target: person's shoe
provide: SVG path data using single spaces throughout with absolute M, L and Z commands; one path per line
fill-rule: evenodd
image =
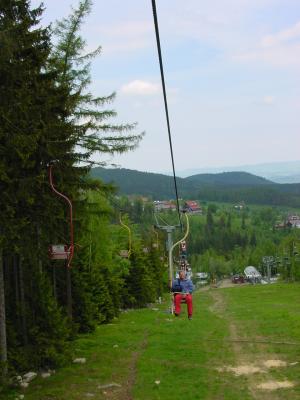
M 187 317 L 189 318 L 187 319 L 192 320 L 192 316 L 191 315 Z
M 179 315 L 178 313 L 174 313 L 174 314 L 177 318 Z

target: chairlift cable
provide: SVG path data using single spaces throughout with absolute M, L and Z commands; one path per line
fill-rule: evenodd
M 155 30 L 157 46 L 158 55 L 160 68 L 161 79 L 162 85 L 165 110 L 167 125 L 169 142 L 170 150 L 172 165 L 174 185 L 176 198 L 177 210 L 179 222 L 180 222 L 181 230 L 183 230 L 179 204 L 179 200 L 178 193 L 176 176 L 175 171 L 175 166 L 173 150 L 172 141 L 171 131 L 169 117 L 167 97 L 165 83 L 163 66 L 161 49 L 159 33 L 159 29 L 157 16 L 156 5 L 156 1 L 152 0 L 152 5 L 153 15 Z

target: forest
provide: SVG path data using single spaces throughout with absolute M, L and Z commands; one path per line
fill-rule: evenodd
M 0 325 L 1 385 L 11 382 L 8 378 L 28 371 L 59 367 L 70 362 L 74 354 L 73 341 L 79 334 L 93 332 L 98 325 L 110 322 L 126 309 L 144 307 L 160 298 L 167 290 L 167 264 L 164 235 L 154 228 L 152 201 L 145 201 L 139 196 L 127 197 L 112 184 L 98 179 L 91 172 L 92 167 L 104 167 L 106 157 L 134 150 L 142 139 L 144 133 L 139 133 L 135 123 L 114 124 L 116 113 L 110 106 L 116 93 L 106 95 L 90 93 L 91 73 L 91 61 L 102 52 L 100 47 L 91 52 L 86 52 L 87 45 L 81 36 L 80 29 L 91 9 L 91 0 L 82 0 L 69 16 L 50 27 L 42 28 L 40 22 L 44 7 L 32 8 L 28 0 L 1 1 L 0 10 L 0 151 Z M 269 207 L 277 205 L 292 207 L 299 206 L 299 185 L 277 185 L 261 182 L 261 187 L 197 187 L 185 180 L 186 194 L 193 194 L 195 187 L 203 205 L 203 215 L 191 215 L 191 235 L 188 242 L 189 256 L 194 271 L 208 271 L 211 277 L 220 277 L 243 271 L 245 265 L 255 265 L 263 271 L 262 257 L 266 255 L 275 257 L 273 273 L 280 273 L 284 281 L 300 280 L 300 230 L 289 227 L 280 231 L 274 228 L 276 221 L 283 218 L 294 209 Z M 70 267 L 65 260 L 53 260 L 49 258 L 49 246 L 55 244 L 69 245 L 70 241 L 69 210 L 65 202 L 52 190 L 48 180 L 51 165 L 55 187 L 71 199 L 74 211 L 74 255 Z M 241 201 L 257 204 L 269 204 L 268 207 L 247 206 L 241 211 L 234 210 L 233 205 L 223 203 Z M 162 181 L 159 191 L 145 194 L 168 196 L 168 191 L 162 192 L 166 184 Z M 174 212 L 162 215 L 170 223 L 176 223 Z M 94 161 L 96 155 L 101 158 L 99 162 Z
M 162 249 L 151 245 L 158 240 L 153 232 L 140 232 L 140 228 L 132 226 L 132 246 L 130 259 L 121 257 L 120 252 L 128 247 L 128 232 L 119 222 L 119 215 L 123 211 L 113 206 L 114 188 L 89 177 L 92 156 L 97 153 L 103 159 L 108 155 L 120 154 L 134 149 L 143 137 L 137 132 L 134 123 L 114 124 L 115 111 L 109 107 L 116 94 L 94 95 L 89 90 L 91 60 L 100 53 L 100 47 L 92 52 L 86 53 L 86 44 L 80 35 L 80 29 L 91 8 L 90 0 L 81 1 L 77 9 L 52 27 L 42 28 L 39 23 L 43 12 L 42 6 L 32 9 L 28 0 L 1 1 L 0 10 L 0 140 L 0 318 L 1 376 L 7 382 L 6 376 L 34 369 L 53 368 L 70 360 L 72 339 L 79 333 L 92 331 L 97 324 L 107 322 L 116 317 L 122 308 L 143 306 L 161 294 L 163 285 Z M 51 190 L 48 175 L 51 164 L 55 188 L 71 199 L 74 211 L 74 257 L 69 269 L 65 260 L 50 260 L 48 254 L 49 244 L 70 245 L 69 211 L 66 202 Z

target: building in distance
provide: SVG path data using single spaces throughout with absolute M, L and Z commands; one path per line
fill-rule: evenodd
M 183 206 L 183 210 L 189 213 L 194 214 L 201 214 L 203 213 L 202 208 L 198 203 L 197 201 L 186 201 Z
M 176 211 L 176 205 L 170 201 L 160 201 L 158 200 L 153 202 L 154 206 L 154 210 L 157 212 L 166 211 Z
M 286 222 L 286 225 L 290 227 L 300 228 L 300 216 L 295 214 L 293 215 L 289 215 Z

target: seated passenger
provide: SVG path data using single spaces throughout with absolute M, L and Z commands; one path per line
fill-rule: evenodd
M 190 321 L 192 318 L 193 309 L 192 302 L 192 293 L 194 288 L 193 284 L 191 280 L 186 278 L 186 274 L 185 271 L 180 271 L 179 274 L 179 278 L 173 281 L 172 290 L 174 292 L 175 312 L 175 316 L 179 316 L 179 315 L 181 311 L 181 302 L 183 299 L 186 303 L 187 305 L 188 317 Z

